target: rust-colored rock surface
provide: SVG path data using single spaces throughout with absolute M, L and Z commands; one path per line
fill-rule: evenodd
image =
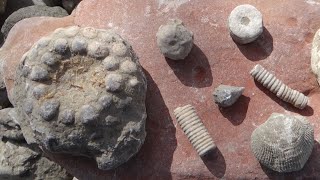
M 299 172 L 286 174 L 278 174 L 262 167 L 253 155 L 250 149 L 250 139 L 252 131 L 266 120 L 273 112 L 282 113 L 298 114 L 306 116 L 314 127 L 316 140 L 320 140 L 319 121 L 320 92 L 316 79 L 310 69 L 310 58 L 311 44 L 314 33 L 320 28 L 320 1 L 314 0 L 285 0 L 281 1 L 229 0 L 222 1 L 202 0 L 142 0 L 138 1 L 124 0 L 83 0 L 72 15 L 63 19 L 41 18 L 36 18 L 25 20 L 17 24 L 10 34 L 0 53 L 0 58 L 5 61 L 5 81 L 9 91 L 13 88 L 12 78 L 15 72 L 15 68 L 22 55 L 37 40 L 57 27 L 62 27 L 72 24 L 83 26 L 92 26 L 98 28 L 112 28 L 131 43 L 138 56 L 147 76 L 148 83 L 147 102 L 147 135 L 145 143 L 139 153 L 127 163 L 112 171 L 99 171 L 93 160 L 60 155 L 47 155 L 53 157 L 79 179 L 217 179 L 221 178 L 232 179 L 263 179 L 284 177 L 289 179 L 295 178 L 320 178 L 320 145 L 316 142 L 310 158 L 303 169 Z M 161 54 L 156 44 L 156 34 L 158 27 L 166 22 L 170 18 L 180 18 L 190 30 L 194 32 L 195 44 L 190 54 L 185 61 L 178 62 L 167 59 Z M 182 131 L 173 115 L 173 109 L 186 104 L 193 104 L 218 147 L 218 151 L 202 159 L 197 154 Z M 229 34 L 227 24 L 227 19 L 232 9 L 237 6 L 246 3 L 253 4 L 263 15 L 265 28 L 262 36 L 252 44 L 244 45 L 235 44 Z M 261 85 L 253 80 L 249 73 L 252 67 L 258 63 L 262 65 L 273 73 L 290 87 L 304 93 L 310 97 L 310 107 L 300 110 L 280 100 Z M 246 88 L 242 96 L 231 108 L 220 109 L 214 102 L 210 93 L 220 84 L 242 86 Z

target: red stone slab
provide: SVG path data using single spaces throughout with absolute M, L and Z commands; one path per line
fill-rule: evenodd
M 274 112 L 282 113 L 299 114 L 306 116 L 314 126 L 316 140 L 320 140 L 319 121 L 319 112 L 320 99 L 319 87 L 315 78 L 310 69 L 310 54 L 313 35 L 320 26 L 320 2 L 313 0 L 282 0 L 278 1 L 234 0 L 215 1 L 211 0 L 182 0 L 178 1 L 166 0 L 141 0 L 137 1 L 125 0 L 84 0 L 79 5 L 67 24 L 72 23 L 82 26 L 91 26 L 99 28 L 112 28 L 131 43 L 138 56 L 148 78 L 147 107 L 147 138 L 140 152 L 128 162 L 115 170 L 109 172 L 98 170 L 93 161 L 83 158 L 70 157 L 55 155 L 55 159 L 79 179 L 217 179 L 221 178 L 232 179 L 239 179 L 298 178 L 320 178 L 320 145 L 316 143 L 312 154 L 304 169 L 299 172 L 280 175 L 262 168 L 251 152 L 250 147 L 250 139 L 252 131 L 261 124 Z M 190 30 L 194 32 L 195 46 L 186 60 L 178 62 L 165 59 L 160 53 L 156 45 L 155 35 L 159 26 L 170 18 L 180 18 Z M 265 28 L 264 35 L 252 44 L 239 46 L 234 43 L 228 34 L 227 21 L 228 15 L 235 6 L 248 3 L 257 7 L 263 15 Z M 198 156 L 179 126 L 173 115 L 174 108 L 188 104 L 194 105 L 217 146 L 219 150 L 203 159 Z M 11 34 L 16 41 L 8 40 L 0 54 L 1 59 L 6 61 L 6 84 L 11 88 L 11 81 L 16 63 L 23 53 L 19 51 L 14 54 L 8 55 L 10 49 L 22 46 L 21 51 L 25 52 L 28 46 L 45 33 L 51 31 L 44 26 L 61 20 L 61 26 L 65 26 L 64 19 L 41 21 L 43 26 L 36 26 L 40 18 L 36 18 L 19 23 Z M 249 72 L 254 65 L 258 63 L 262 65 L 291 87 L 304 93 L 310 97 L 310 107 L 303 110 L 299 110 L 280 100 L 260 85 L 255 83 Z M 244 94 L 234 106 L 224 109 L 219 109 L 213 102 L 211 92 L 220 84 L 246 87 Z M 41 28 L 45 28 L 42 33 L 27 34 Z M 20 38 L 15 37 L 21 33 L 26 33 Z

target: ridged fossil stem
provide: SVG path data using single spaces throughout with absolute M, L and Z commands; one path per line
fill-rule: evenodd
M 179 124 L 182 129 L 187 136 L 189 140 L 200 156 L 204 156 L 206 154 L 210 151 L 216 149 L 216 146 L 213 141 L 204 125 L 197 114 L 193 106 L 189 105 L 186 105 L 186 106 L 175 108 L 174 113 Z
M 306 107 L 308 103 L 308 97 L 301 93 L 297 91 L 292 89 L 286 85 L 280 80 L 278 79 L 264 68 L 260 65 L 256 65 L 250 72 L 251 76 L 253 76 L 255 80 L 259 82 L 265 87 L 268 89 L 278 97 L 284 101 L 289 103 L 300 109 L 302 109 Z

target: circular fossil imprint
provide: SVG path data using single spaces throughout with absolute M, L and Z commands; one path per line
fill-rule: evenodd
M 262 164 L 271 169 L 278 172 L 289 172 L 301 170 L 307 161 L 312 151 L 314 143 L 314 133 L 313 128 L 309 122 L 305 118 L 301 116 L 292 116 L 275 113 L 273 113 L 265 123 L 261 125 L 252 133 L 251 140 L 251 147 L 252 151 L 255 156 Z
M 52 152 L 59 153 L 68 153 L 95 158 L 100 169 L 108 170 L 116 167 L 125 162 L 139 150 L 144 141 L 146 135 L 145 128 L 146 111 L 145 106 L 146 80 L 137 58 L 130 45 L 118 35 L 112 32 L 88 27 L 84 28 L 73 26 L 63 29 L 57 29 L 49 36 L 41 39 L 24 55 L 16 75 L 13 101 L 21 118 L 21 127 L 23 131 L 33 133 L 25 133 L 28 143 L 35 143 Z
M 263 30 L 263 24 L 262 15 L 254 6 L 247 4 L 242 5 L 238 6 L 234 9 L 233 9 L 229 16 L 228 21 L 229 28 L 230 34 L 234 41 L 240 44 L 246 44 L 254 41 L 255 40 L 262 34 Z

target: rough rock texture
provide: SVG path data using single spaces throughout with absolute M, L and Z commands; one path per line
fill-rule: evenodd
M 313 72 L 316 76 L 319 84 L 320 82 L 320 29 L 315 33 L 312 44 L 311 57 L 311 68 Z
M 20 141 L 24 141 L 24 138 L 17 120 L 18 116 L 14 108 L 6 108 L 1 110 L 0 111 L 0 139 Z
M 220 106 L 221 107 L 228 107 L 234 104 L 239 98 L 242 94 L 245 88 L 243 87 L 238 87 L 226 85 L 220 85 L 214 90 L 213 94 L 214 102 Z
M 46 158 L 41 156 L 39 153 L 27 147 L 26 144 L 15 144 L 8 141 L 4 142 L 0 141 L 0 179 L 19 180 L 51 180 L 55 179 L 60 180 L 71 180 L 72 178 L 62 167 Z
M 314 131 L 312 126 L 307 119 L 301 116 L 294 116 L 281 114 L 277 113 L 273 113 L 268 119 L 268 120 L 253 131 L 251 138 L 251 147 L 252 151 L 255 156 L 262 164 L 271 169 L 278 172 L 287 172 L 298 171 L 302 169 L 307 161 L 313 149 L 314 143 Z
M 15 24 L 23 19 L 33 17 L 46 16 L 59 17 L 63 17 L 68 15 L 68 13 L 63 8 L 59 7 L 51 7 L 40 5 L 36 5 L 34 6 L 30 6 L 23 8 L 20 9 L 12 13 L 6 20 L 1 28 L 1 32 L 3 35 L 5 39 L 11 29 Z
M 7 0 L 0 0 L 0 14 L 3 14 L 5 12 Z
M 167 24 L 163 25 L 160 26 L 158 31 L 156 35 L 158 47 L 159 47 L 162 54 L 167 57 L 173 60 L 178 60 L 185 59 L 190 52 L 193 46 L 193 32 L 187 29 L 184 25 L 182 21 L 178 19 L 171 19 Z
M 16 76 L 13 103 L 16 108 L 23 133 L 28 143 L 38 143 L 45 149 L 55 153 L 67 153 L 95 158 L 100 169 L 108 170 L 116 167 L 125 162 L 138 152 L 145 139 L 145 123 L 146 115 L 145 104 L 146 80 L 137 58 L 128 42 L 112 31 L 100 30 L 88 27 L 84 28 L 73 26 L 64 29 L 60 28 L 56 30 L 49 36 L 41 38 L 23 57 Z
M 74 175 L 79 179 L 183 179 L 296 179 L 315 179 L 320 177 L 320 144 L 316 142 L 312 154 L 302 170 L 295 173 L 278 174 L 262 168 L 252 153 L 250 147 L 251 135 L 255 128 L 264 122 L 274 112 L 284 113 L 288 111 L 306 116 L 314 127 L 316 140 L 320 138 L 319 108 L 320 104 L 319 86 L 315 77 L 310 70 L 311 46 L 313 36 L 320 27 L 320 6 L 318 1 L 285 0 L 274 3 L 274 1 L 236 0 L 215 1 L 209 0 L 181 0 L 177 1 L 167 0 L 156 1 L 144 0 L 139 1 L 125 0 L 112 1 L 98 0 L 93 3 L 89 0 L 84 0 L 78 6 L 72 15 L 61 19 L 47 18 L 34 18 L 21 21 L 13 28 L 0 52 L 0 58 L 5 61 L 5 78 L 10 97 L 12 93 L 13 79 L 17 65 L 23 54 L 38 40 L 58 27 L 64 27 L 74 23 L 81 26 L 93 26 L 99 28 L 112 28 L 129 40 L 138 56 L 141 64 L 146 71 L 148 86 L 146 103 L 148 117 L 146 121 L 146 130 L 148 134 L 144 144 L 136 156 L 115 170 L 111 171 L 102 171 L 97 168 L 95 161 L 77 157 L 51 155 L 55 160 L 62 164 Z M 164 56 L 159 51 L 155 35 L 159 27 L 167 22 L 171 18 L 180 18 L 195 35 L 194 46 L 186 61 L 166 61 Z M 172 110 L 187 103 L 192 103 L 218 148 L 217 153 L 202 160 L 198 155 L 178 125 Z M 251 44 L 243 45 L 238 45 L 230 38 L 227 22 L 228 15 L 235 7 L 245 3 L 253 4 L 264 16 L 264 24 L 266 28 L 261 36 Z M 310 107 L 303 110 L 295 108 L 279 99 L 261 85 L 255 83 L 249 73 L 253 66 L 259 63 L 273 73 L 290 87 L 306 94 L 310 99 Z M 212 90 L 222 84 L 231 84 L 235 86 L 244 86 L 246 90 L 233 107 L 220 109 L 212 100 Z
M 246 44 L 251 42 L 255 40 L 262 34 L 263 30 L 263 23 L 262 14 L 253 6 L 248 4 L 244 4 L 244 5 L 237 6 L 234 10 L 232 10 L 228 19 L 228 23 L 231 37 L 238 43 L 241 44 Z

